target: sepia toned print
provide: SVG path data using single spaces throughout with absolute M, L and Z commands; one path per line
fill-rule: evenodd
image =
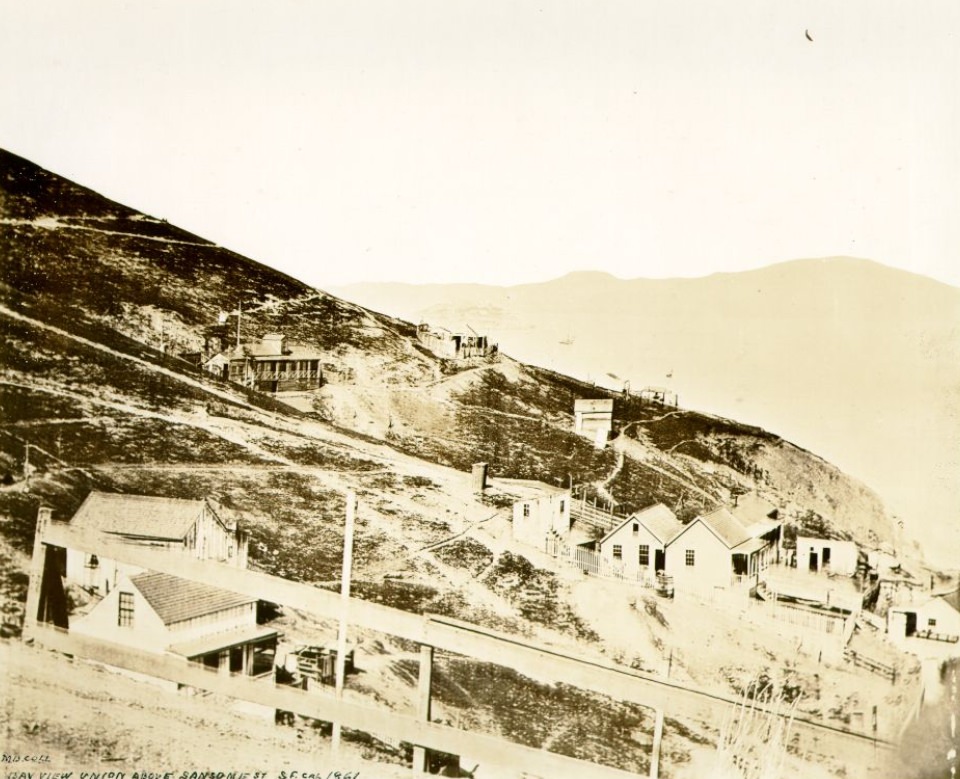
M 4 779 L 347 779 L 419 776 L 793 779 L 953 777 L 957 771 L 960 650 L 960 365 L 956 153 L 955 11 L 943 4 L 916 15 L 891 7 L 713 9 L 705 4 L 514 5 L 281 3 L 275 8 L 104 4 L 84 9 L 54 1 L 0 9 L 0 129 L 0 652 Z

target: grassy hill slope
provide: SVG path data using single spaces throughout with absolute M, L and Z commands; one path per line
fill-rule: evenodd
M 354 576 L 357 595 L 404 609 L 437 612 L 561 644 L 609 651 L 577 599 L 583 583 L 551 570 L 534 552 L 518 550 L 509 536 L 508 497 L 480 499 L 472 490 L 468 467 L 483 459 L 497 476 L 576 484 L 629 510 L 663 500 L 686 519 L 727 499 L 731 491 L 758 490 L 782 506 L 787 517 L 863 541 L 892 539 L 891 523 L 876 496 L 819 458 L 763 430 L 696 412 L 647 405 L 616 395 L 615 440 L 602 452 L 572 433 L 573 399 L 599 393 L 587 384 L 503 356 L 468 368 L 432 355 L 417 342 L 413 325 L 362 309 L 90 192 L 13 155 L 0 152 L 0 322 L 5 336 L 0 347 L 0 527 L 4 631 L 17 632 L 37 508 L 45 503 L 67 518 L 91 489 L 216 500 L 251 530 L 251 564 L 268 572 L 321 586 L 336 586 L 340 571 L 345 490 L 353 489 L 360 498 Z M 220 314 L 243 302 L 242 338 L 277 329 L 322 351 L 329 381 L 315 392 L 271 398 L 203 374 L 176 354 L 198 348 Z M 561 722 L 550 732 L 531 732 L 531 718 L 507 717 L 494 702 L 476 701 L 477 667 L 460 662 L 450 664 L 451 689 L 465 691 L 447 701 L 452 717 L 477 722 L 522 742 L 578 750 Z M 619 736 L 625 716 L 634 728 L 635 713 L 609 701 L 591 703 L 611 715 L 583 724 L 586 743 L 620 745 L 613 755 L 606 746 L 594 754 L 645 771 L 645 748 Z M 379 699 L 403 688 L 405 647 L 371 634 L 357 638 L 393 659 L 353 691 Z M 674 671 L 702 684 L 725 684 L 720 669 L 697 664 L 695 646 Z M 641 668 L 659 667 L 669 646 L 657 637 L 620 659 Z M 555 692 L 514 678 L 531 712 L 549 703 Z M 328 628 L 288 613 L 284 632 L 323 635 Z M 694 737 L 678 726 L 668 731 L 673 757 L 680 762 Z M 752 643 L 743 649 L 745 667 L 758 649 Z

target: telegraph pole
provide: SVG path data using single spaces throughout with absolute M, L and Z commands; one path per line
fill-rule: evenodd
M 343 551 L 343 560 L 341 584 L 341 610 L 338 633 L 336 662 L 335 669 L 335 696 L 338 701 L 342 701 L 344 684 L 346 652 L 347 622 L 350 592 L 353 545 L 357 500 L 355 492 L 351 490 L 347 492 L 346 513 L 346 521 Z M 332 750 L 334 755 L 338 754 L 341 740 L 341 723 L 337 720 L 333 723 L 332 740 Z

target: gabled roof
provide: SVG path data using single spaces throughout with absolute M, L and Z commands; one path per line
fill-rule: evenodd
M 727 508 L 722 507 L 697 518 L 713 531 L 727 547 L 732 549 L 748 540 L 752 537 L 737 517 Z
M 960 587 L 959 587 L 950 592 L 939 594 L 937 597 L 949 605 L 960 614 Z
M 98 492 L 92 491 L 70 521 L 71 527 L 129 537 L 159 539 L 180 541 L 185 537 L 201 516 L 207 501 Z
M 683 526 L 670 509 L 662 503 L 658 503 L 634 513 L 618 524 L 600 540 L 601 545 L 622 528 L 629 523 L 637 523 L 644 527 L 653 537 L 665 545 L 682 530 Z
M 778 509 L 771 503 L 761 497 L 755 492 L 737 496 L 735 505 L 729 507 L 730 512 L 746 527 L 759 523 L 777 519 Z
M 135 586 L 166 625 L 216 613 L 231 608 L 255 602 L 257 599 L 164 573 L 148 572 L 131 577 L 130 581 Z

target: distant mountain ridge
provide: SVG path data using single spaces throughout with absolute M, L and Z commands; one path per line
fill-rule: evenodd
M 633 388 L 662 384 L 679 393 L 682 406 L 701 408 L 762 426 L 817 452 L 875 487 L 931 559 L 955 568 L 960 557 L 960 290 L 928 278 L 861 259 L 842 257 L 784 262 L 757 270 L 688 279 L 621 279 L 599 272 L 573 273 L 548 282 L 515 286 L 363 284 L 336 289 L 337 293 L 366 307 L 405 318 L 482 329 L 516 357 L 602 384 L 610 374 L 630 381 Z

